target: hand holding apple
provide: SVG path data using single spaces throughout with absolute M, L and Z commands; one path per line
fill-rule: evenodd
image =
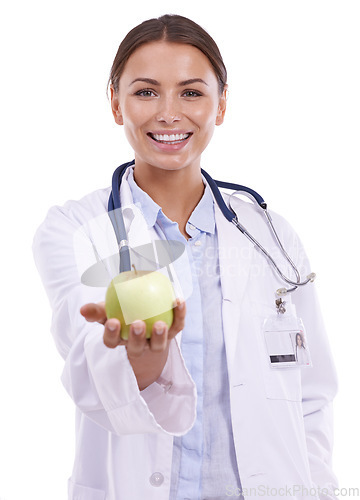
M 146 339 L 145 334 L 146 326 L 144 322 L 140 320 L 134 322 L 130 327 L 129 336 L 128 340 L 123 340 L 120 335 L 121 324 L 119 320 L 114 318 L 107 319 L 104 302 L 96 303 L 89 303 L 82 306 L 80 312 L 88 322 L 97 322 L 104 325 L 103 342 L 109 348 L 114 348 L 123 344 L 126 348 L 129 361 L 132 367 L 138 383 L 139 389 L 142 390 L 152 383 L 156 381 L 162 372 L 167 359 L 170 343 L 178 333 L 184 328 L 186 311 L 186 306 L 184 302 L 177 299 L 176 304 L 173 310 L 173 322 L 169 328 L 162 322 L 155 323 L 151 339 Z M 157 334 L 155 328 L 159 325 L 165 325 L 162 334 Z M 135 327 L 140 329 L 140 333 L 135 333 Z
M 134 270 L 121 273 L 112 280 L 106 292 L 105 305 L 106 314 L 107 318 L 116 318 L 120 321 L 121 327 L 121 336 L 124 340 L 129 338 L 130 325 L 137 320 L 144 320 L 146 327 L 146 338 L 150 338 L 152 333 L 153 325 L 158 321 L 163 321 L 169 328 L 173 321 L 173 308 L 175 304 L 175 296 L 172 284 L 168 278 L 162 273 L 155 271 L 138 271 Z

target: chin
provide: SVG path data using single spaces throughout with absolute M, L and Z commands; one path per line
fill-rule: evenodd
M 160 158 L 141 156 L 137 156 L 139 162 L 144 163 L 153 167 L 168 171 L 174 171 L 182 169 L 187 167 L 192 164 L 200 164 L 200 159 L 193 161 L 179 157 L 175 157 L 175 155 L 161 155 Z

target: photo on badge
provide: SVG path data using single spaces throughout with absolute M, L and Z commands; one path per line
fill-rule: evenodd
M 309 349 L 306 340 L 305 335 L 305 331 L 300 330 L 296 332 L 290 332 L 291 338 L 293 345 L 295 353 L 296 359 L 296 363 L 299 365 L 308 366 L 312 366 Z

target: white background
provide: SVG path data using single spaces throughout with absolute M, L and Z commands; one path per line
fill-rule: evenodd
M 294 225 L 304 243 L 318 277 L 317 286 L 338 370 L 340 389 L 335 405 L 335 433 L 334 464 L 341 488 L 359 488 L 359 358 L 360 354 L 358 196 L 360 92 L 359 54 L 360 40 L 360 6 L 358 1 L 338 0 L 204 2 L 138 1 L 134 2 L 80 0 L 13 2 L 1 14 L 1 162 L 1 241 L 2 323 L 0 354 L 1 421 L 0 430 L 0 500 L 65 500 L 66 482 L 71 473 L 74 449 L 73 404 L 59 381 L 63 364 L 49 332 L 50 312 L 46 296 L 34 265 L 31 250 L 33 234 L 51 205 L 79 198 L 96 188 L 108 186 L 115 167 L 133 157 L 119 127 L 114 124 L 105 92 L 109 71 L 120 41 L 133 26 L 146 19 L 168 13 L 179 13 L 192 18 L 210 32 L 219 45 L 228 68 L 230 89 L 226 122 L 217 129 L 212 143 L 203 158 L 203 166 L 215 177 L 251 186 L 262 194 L 272 209 L 281 213 Z

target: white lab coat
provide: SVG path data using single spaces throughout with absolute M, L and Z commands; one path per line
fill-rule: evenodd
M 72 476 L 69 481 L 69 500 L 169 500 L 173 436 L 185 434 L 194 423 L 196 407 L 196 388 L 186 368 L 179 346 L 181 332 L 172 343 L 168 361 L 159 380 L 140 393 L 123 345 L 111 350 L 105 347 L 102 340 L 103 326 L 86 322 L 79 313 L 80 307 L 87 302 L 104 300 L 105 288 L 93 288 L 80 284 L 79 265 L 74 254 L 74 234 L 83 223 L 102 214 L 108 220 L 106 213 L 110 188 L 94 192 L 79 201 L 70 201 L 63 207 L 52 207 L 34 238 L 34 256 L 53 310 L 52 333 L 65 363 L 62 380 L 77 409 L 76 428 L 76 454 Z M 311 284 L 297 291 L 290 297 L 305 325 L 313 366 L 276 370 L 269 367 L 262 329 L 264 319 L 274 311 L 274 291 L 283 285 L 262 256 L 253 246 L 221 213 L 215 203 L 216 224 L 218 233 L 222 294 L 222 309 L 229 381 L 233 433 L 239 473 L 245 498 L 257 499 L 266 498 L 281 499 L 285 496 L 299 499 L 336 498 L 332 491 L 337 485 L 331 466 L 332 434 L 332 401 L 337 389 L 336 375 L 314 288 Z M 240 220 L 271 252 L 282 265 L 287 268 L 262 217 L 254 206 L 237 200 L 237 212 Z M 284 220 L 273 214 L 274 221 L 285 247 L 295 260 L 303 276 L 310 271 L 307 260 L 297 236 Z M 91 245 L 97 246 L 100 256 L 113 253 L 114 237 L 110 224 L 101 238 L 93 231 Z M 140 215 L 129 224 L 129 239 L 131 244 L 139 244 L 139 238 L 148 241 L 154 235 L 138 230 L 143 222 Z M 130 188 L 125 178 L 121 188 L 122 205 L 132 202 Z M 240 496 L 235 485 L 224 485 L 224 498 Z M 91 259 L 84 250 L 83 260 L 88 266 Z

